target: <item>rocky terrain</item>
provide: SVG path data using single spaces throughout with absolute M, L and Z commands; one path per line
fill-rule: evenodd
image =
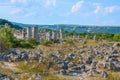
M 21 49 L 10 49 L 12 50 L 8 53 L 1 53 L 0 56 L 0 80 L 99 80 L 97 79 L 104 80 L 120 80 L 119 74 L 120 72 L 120 52 L 119 43 L 114 43 L 116 44 L 110 43 L 104 43 L 96 42 L 92 44 L 82 45 L 77 44 L 79 43 L 68 45 L 63 45 L 65 44 L 60 45 L 56 45 L 47 47 L 43 46 L 39 46 L 38 48 L 31 50 L 25 49 L 27 50 Z M 118 76 L 117 79 L 115 76 L 113 79 L 112 75 Z

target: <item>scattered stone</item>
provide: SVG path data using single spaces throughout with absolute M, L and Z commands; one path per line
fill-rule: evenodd
M 93 70 L 91 68 L 88 75 L 91 77 L 93 76 Z
M 68 64 L 66 62 L 62 62 L 62 64 L 61 64 L 63 69 L 68 69 Z
M 116 65 L 112 62 L 111 61 L 109 67 L 110 65 L 110 70 L 117 71 L 117 69 Z
M 65 69 L 61 69 L 60 72 L 60 74 L 65 75 L 66 75 L 66 70 Z
M 105 78 L 109 75 L 108 74 L 106 71 L 102 71 L 102 77 Z
M 113 47 L 119 46 L 118 47 L 120 46 L 120 42 L 116 42 L 113 44 Z
M 6 74 L 0 74 L 0 80 L 16 80 L 12 78 L 7 76 Z
M 55 68 L 55 74 L 70 75 L 74 76 L 79 75 L 86 75 L 88 73 L 91 77 L 95 75 L 96 74 L 101 74 L 103 78 L 106 78 L 108 75 L 107 70 L 118 71 L 120 71 L 117 69 L 120 69 L 120 50 L 118 50 L 110 45 L 102 44 L 95 46 L 84 46 L 77 49 L 71 49 L 70 47 L 69 51 L 73 52 L 69 54 L 60 53 L 63 51 L 57 50 L 57 51 L 52 53 L 48 55 L 44 54 L 40 52 L 33 53 L 28 51 L 20 51 L 18 52 L 13 50 L 11 53 L 7 54 L 0 54 L 0 62 L 1 66 L 4 62 L 4 61 L 11 62 L 24 61 L 24 64 L 31 63 L 38 62 L 38 65 L 41 65 L 42 62 L 43 66 L 45 64 L 49 71 L 53 70 L 52 66 L 53 67 Z M 34 74 L 33 76 L 28 79 L 30 80 L 43 80 L 43 79 L 40 74 Z M 0 80 L 7 80 L 8 76 L 6 79 L 5 76 L 7 75 L 0 75 Z M 100 70 L 103 70 L 101 73 Z
M 90 57 L 88 57 L 86 61 L 86 64 L 91 64 L 92 62 L 92 58 Z
M 38 73 L 33 75 L 31 75 L 33 76 L 28 79 L 29 80 L 46 80 Z

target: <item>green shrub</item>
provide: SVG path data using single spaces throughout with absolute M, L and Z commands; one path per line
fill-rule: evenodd
M 66 41 L 65 39 L 66 44 L 72 44 L 73 42 L 73 40 L 71 39 L 67 39 Z
M 23 48 L 33 48 L 33 46 L 29 43 L 21 41 L 20 43 L 20 47 Z
M 51 42 L 47 40 L 43 40 L 45 41 L 41 44 L 43 45 L 46 46 L 50 46 L 48 45 L 51 44 Z
M 35 38 L 31 38 L 27 39 L 27 42 L 34 46 L 39 44 L 39 40 L 38 42 Z
M 86 42 L 85 40 L 83 44 L 87 44 L 87 40 Z
M 120 34 L 114 34 L 113 40 L 116 41 L 120 41 Z

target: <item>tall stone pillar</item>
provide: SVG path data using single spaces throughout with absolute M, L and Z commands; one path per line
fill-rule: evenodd
M 52 38 L 52 36 L 50 32 L 47 32 L 46 35 L 46 40 L 50 41 Z
M 27 31 L 27 38 L 30 38 L 32 36 L 32 32 L 30 27 L 28 27 L 26 33 Z
M 96 41 L 96 35 L 94 35 L 93 40 Z
M 64 38 L 63 29 L 60 29 L 60 39 L 63 39 Z
M 24 28 L 22 31 L 22 39 L 25 39 L 26 37 L 26 30 Z
M 34 26 L 33 29 L 32 33 L 32 37 L 38 40 L 39 40 L 39 35 L 38 26 Z
M 52 31 L 52 39 L 55 40 L 57 39 L 57 35 L 55 31 Z

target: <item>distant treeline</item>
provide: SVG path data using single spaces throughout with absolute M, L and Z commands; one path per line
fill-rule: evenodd
M 74 31 L 69 31 L 71 32 L 67 31 L 64 30 L 64 34 L 66 34 L 66 36 L 74 36 L 72 35 L 78 36 L 78 35 L 82 38 L 83 38 L 87 35 L 89 35 L 89 38 L 92 39 L 93 39 L 94 35 L 96 35 L 96 37 L 99 41 L 100 39 L 103 40 L 116 41 L 120 41 L 120 34 L 116 34 L 104 33 L 85 33 L 87 32 L 78 33 Z M 43 28 L 45 29 L 40 29 L 40 32 L 52 32 L 54 30 L 50 29 L 47 29 Z M 59 32 L 59 30 L 56 30 L 56 32 Z
M 22 29 L 23 28 L 17 25 L 12 24 L 10 21 L 3 19 L 0 18 L 0 23 L 1 27 L 4 27 L 5 24 L 7 24 L 12 28 L 18 29 Z
M 93 39 L 94 35 L 96 35 L 96 37 L 98 40 L 102 40 L 115 41 L 120 41 L 120 34 L 116 34 L 104 33 L 88 33 L 82 32 L 84 33 L 78 33 L 74 31 L 69 32 L 65 31 L 65 33 L 67 36 L 71 36 L 76 35 L 77 36 L 78 35 L 83 38 L 87 35 L 88 35 L 90 39 Z

